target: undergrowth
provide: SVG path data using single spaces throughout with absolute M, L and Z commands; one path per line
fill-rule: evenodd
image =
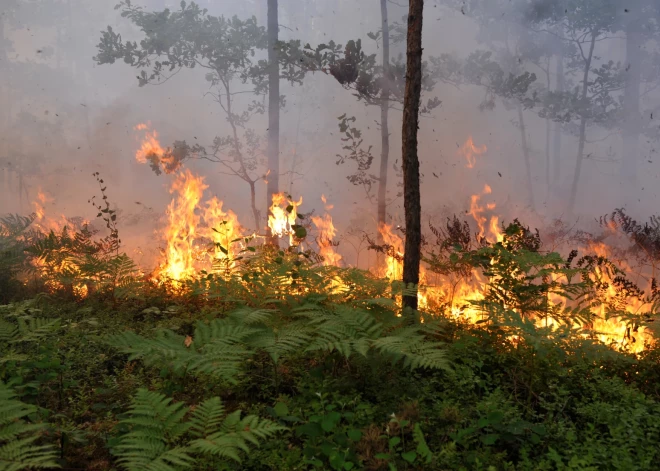
M 467 323 L 452 310 L 451 293 L 416 314 L 402 313 L 396 301 L 403 287 L 360 270 L 321 266 L 313 253 L 262 247 L 246 250 L 231 270 L 224 265 L 178 285 L 150 281 L 123 252 L 110 205 L 95 205 L 107 226 L 102 234 L 85 225 L 44 233 L 32 228 L 34 217 L 5 217 L 0 226 L 0 470 L 51 468 L 103 470 L 307 469 L 560 470 L 653 470 L 660 458 L 660 350 L 652 343 L 636 355 L 630 350 L 641 341 L 640 329 L 655 331 L 659 296 L 655 281 L 645 293 L 611 259 L 569 251 L 567 256 L 544 250 L 541 236 L 517 221 L 503 228 L 503 239 L 497 244 L 476 238 L 458 218 L 432 230 L 436 243 L 427 240 L 425 261 L 430 271 L 451 283 L 478 275 L 488 280 L 481 297 L 469 307 L 481 313 L 478 324 Z M 608 229 L 629 235 L 630 250 L 651 266 L 656 260 L 657 224 L 644 226 L 618 212 L 602 221 Z M 623 319 L 627 327 L 621 342 L 607 346 L 598 341 L 597 320 L 609 316 Z

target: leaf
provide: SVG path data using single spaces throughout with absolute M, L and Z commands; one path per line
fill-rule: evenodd
M 481 437 L 481 439 L 482 443 L 487 446 L 494 445 L 499 438 L 500 438 L 500 434 L 487 434 Z
M 415 461 L 417 457 L 417 453 L 414 451 L 408 451 L 410 452 L 401 453 L 401 457 L 406 461 L 411 464 Z
M 184 341 L 184 345 L 187 347 L 191 347 L 189 346 L 193 343 L 193 339 L 192 337 L 188 335 L 188 337 L 187 335 Z
M 357 442 L 358 441 L 360 440 L 362 436 L 362 432 L 360 430 L 354 429 L 352 429 L 347 432 L 348 437 L 352 440 Z
M 275 412 L 278 417 L 283 417 L 288 416 L 289 412 L 289 409 L 287 405 L 281 402 L 278 402 L 273 408 Z

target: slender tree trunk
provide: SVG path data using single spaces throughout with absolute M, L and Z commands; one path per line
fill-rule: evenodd
M 638 27 L 637 22 L 633 20 L 626 25 L 626 70 L 624 96 L 624 106 L 623 145 L 620 170 L 620 174 L 626 183 L 634 182 L 637 177 L 639 135 L 641 126 L 640 119 L 641 60 L 642 34 Z
M 260 214 L 256 204 L 256 194 L 255 181 L 248 181 L 249 187 L 250 185 L 251 207 L 253 212 L 253 216 L 255 221 L 255 226 L 258 230 L 260 223 Z
M 278 53 L 277 49 L 279 24 L 278 23 L 278 0 L 268 0 L 268 50 L 269 72 L 269 101 L 268 118 L 269 122 L 268 137 L 268 152 L 267 205 L 269 216 L 273 195 L 279 192 L 279 150 L 280 128 L 280 82 L 279 72 Z M 270 234 L 270 229 L 268 229 L 268 239 L 271 244 L 277 245 L 277 239 Z
M 259 232 L 260 226 L 260 213 L 256 205 L 256 196 L 255 181 L 250 176 L 246 167 L 241 149 L 238 133 L 232 110 L 232 100 L 228 81 L 223 81 L 226 93 L 226 112 L 228 121 L 232 129 L 233 137 L 232 145 L 233 145 L 235 154 L 240 166 L 240 172 L 235 172 L 237 176 L 244 180 L 250 187 L 251 205 L 255 221 L 255 231 Z
M 579 141 L 575 172 L 570 195 L 569 205 L 568 209 L 570 214 L 574 211 L 580 177 L 586 139 L 586 130 L 587 118 L 583 115 L 580 121 Z M 592 62 L 596 39 L 596 32 L 592 32 L 590 48 L 585 64 L 582 86 L 582 90 L 581 97 L 582 101 L 586 100 L 588 92 L 590 66 Z
M 551 156 L 550 152 L 551 144 L 551 122 L 549 118 L 546 118 L 546 124 L 545 157 L 545 167 L 546 187 L 548 194 L 550 190 L 550 184 L 551 180 L 550 176 L 551 170 Z M 548 58 L 548 62 L 546 71 L 547 83 L 547 88 L 549 91 L 551 86 L 550 69 L 550 58 Z
M 561 158 L 562 136 L 562 125 L 555 121 L 554 126 L 553 151 L 553 160 L 554 164 L 553 177 L 552 181 L 553 185 L 557 185 L 561 177 Z M 562 40 L 558 40 L 558 53 L 556 59 L 556 83 L 555 90 L 558 92 L 563 92 L 565 87 L 564 66 L 564 46 Z M 558 34 L 561 38 L 563 36 L 563 32 L 560 27 Z
M 531 161 L 527 139 L 526 128 L 524 118 L 522 105 L 518 102 L 517 107 L 519 123 L 519 127 L 521 134 L 521 140 L 523 152 L 526 174 L 526 178 L 528 197 L 528 202 L 534 210 L 535 205 L 531 169 Z
M 383 75 L 385 79 L 383 89 L 381 95 L 381 142 L 382 144 L 378 192 L 377 213 L 378 223 L 379 227 L 387 223 L 386 205 L 388 170 L 388 163 L 390 146 L 389 139 L 389 88 L 390 70 L 389 66 L 390 48 L 389 28 L 387 4 L 387 0 L 381 0 L 382 32 L 383 60 Z M 379 244 L 383 243 L 382 236 L 379 231 Z
M 418 146 L 419 109 L 420 105 L 422 76 L 422 36 L 424 0 L 410 0 L 409 9 L 407 39 L 407 59 L 402 132 L 402 148 L 405 224 L 406 231 L 403 267 L 403 281 L 405 286 L 418 285 L 421 253 L 421 203 Z M 413 294 L 404 294 L 402 301 L 403 307 L 417 309 L 416 288 Z

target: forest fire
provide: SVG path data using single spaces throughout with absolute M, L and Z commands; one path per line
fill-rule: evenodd
M 203 203 L 204 191 L 208 188 L 203 177 L 197 176 L 187 169 L 182 169 L 174 177 L 170 190 L 174 197 L 168 207 L 168 222 L 164 234 L 165 248 L 162 261 L 153 275 L 154 280 L 161 282 L 169 279 L 176 287 L 182 281 L 195 278 L 202 269 L 207 270 L 212 267 L 228 273 L 236 268 L 237 253 L 245 247 L 246 235 L 235 213 L 223 209 L 223 202 L 215 198 Z M 423 265 L 420 270 L 419 307 L 426 310 L 443 310 L 455 318 L 472 323 L 483 321 L 485 314 L 475 303 L 484 299 L 493 280 L 476 268 L 472 268 L 470 274 L 438 274 Z M 608 305 L 620 303 L 609 274 L 598 268 L 595 275 L 603 278 L 602 303 L 597 319 L 585 326 L 574 324 L 573 329 L 585 329 L 584 337 L 593 336 L 605 344 L 613 344 L 639 353 L 654 338 L 642 325 L 633 332 L 624 318 L 608 316 Z M 273 236 L 280 238 L 288 237 L 290 246 L 299 245 L 306 236 L 299 238 L 298 211 L 303 202 L 302 197 L 296 201 L 286 193 L 276 193 L 273 197 L 268 220 L 268 226 Z M 476 240 L 480 243 L 500 244 L 504 238 L 499 216 L 494 213 L 497 207 L 495 202 L 484 202 L 485 198 L 493 193 L 491 187 L 486 184 L 481 192 L 471 196 L 469 213 L 477 227 Z M 343 263 L 342 257 L 337 251 L 337 232 L 330 214 L 333 207 L 322 195 L 325 214 L 310 217 L 323 266 L 339 266 Z M 384 224 L 379 227 L 379 232 L 387 250 L 382 267 L 373 269 L 374 275 L 394 281 L 402 278 L 404 235 L 398 235 L 392 225 Z M 146 163 L 151 155 L 162 156 L 165 152 L 158 140 L 158 134 L 142 124 L 135 129 L 148 131 L 136 154 L 137 161 Z M 474 164 L 474 157 L 487 151 L 485 146 L 478 147 L 469 139 L 460 151 L 467 158 L 470 169 Z M 611 255 L 609 247 L 602 242 L 583 247 L 583 252 L 605 257 Z M 536 321 L 537 326 L 557 328 L 561 323 L 550 315 Z M 567 301 L 548 292 L 548 307 L 558 305 Z M 623 308 L 632 315 L 643 307 L 629 301 Z M 346 288 L 339 278 L 332 282 L 334 287 Z M 632 273 L 632 268 L 624 263 L 620 268 L 627 273 Z M 636 340 L 633 346 L 627 340 L 634 336 Z
M 59 237 L 72 237 L 75 230 L 88 225 L 88 221 L 84 220 L 76 228 L 62 213 L 58 219 L 54 219 L 48 216 L 46 206 L 56 201 L 39 187 L 36 199 L 31 203 L 34 210 L 34 227 L 42 233 L 46 238 Z M 68 259 L 64 250 L 56 250 L 47 255 L 35 257 L 32 262 L 37 272 L 41 273 L 42 277 L 47 288 L 52 291 L 64 289 L 64 284 L 57 280 L 60 277 L 68 277 L 73 279 L 80 274 L 80 269 Z M 84 299 L 89 294 L 89 287 L 83 282 L 72 282 L 70 288 L 72 294 L 79 299 Z

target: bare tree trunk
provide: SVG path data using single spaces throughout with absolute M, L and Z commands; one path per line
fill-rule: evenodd
M 249 181 L 251 201 L 251 207 L 253 212 L 253 216 L 255 221 L 255 226 L 258 230 L 260 223 L 260 214 L 256 204 L 256 194 L 255 181 Z
M 402 132 L 402 149 L 405 221 L 406 231 L 403 267 L 403 281 L 405 286 L 418 285 L 421 253 L 421 203 L 418 146 L 419 109 L 420 105 L 422 76 L 422 37 L 424 0 L 410 0 L 409 9 L 407 39 L 407 59 Z M 416 290 L 411 294 L 404 294 L 402 302 L 404 308 L 418 309 Z
M 383 69 L 384 83 L 381 95 L 381 140 L 382 144 L 379 180 L 377 210 L 378 223 L 379 227 L 387 223 L 386 204 L 389 150 L 390 146 L 389 139 L 389 86 L 390 72 L 389 63 L 390 49 L 389 28 L 387 4 L 387 0 L 381 0 L 382 34 L 383 58 Z M 379 230 L 378 235 L 380 244 L 383 243 L 382 236 Z
M 637 22 L 633 20 L 626 25 L 626 70 L 624 96 L 623 147 L 621 159 L 620 174 L 627 183 L 635 182 L 637 176 L 639 136 L 641 126 L 640 119 L 641 60 L 642 34 L 638 27 Z
M 273 195 L 279 192 L 279 159 L 280 119 L 279 111 L 280 109 L 280 82 L 279 72 L 278 53 L 277 49 L 279 24 L 278 23 L 278 0 L 268 0 L 268 50 L 269 72 L 269 102 L 268 117 L 269 121 L 268 138 L 268 152 L 267 205 L 268 214 L 270 215 L 270 209 L 272 202 Z M 277 238 L 272 236 L 268 228 L 268 239 L 271 244 L 277 245 Z
M 553 185 L 557 185 L 561 177 L 561 158 L 562 136 L 562 125 L 557 122 L 554 125 L 553 154 L 554 168 L 552 181 Z M 555 90 L 558 92 L 563 92 L 565 87 L 564 66 L 564 48 L 563 41 L 559 40 L 556 69 L 556 83 Z M 558 33 L 561 38 L 564 35 L 560 28 Z
M 568 210 L 570 214 L 574 211 L 580 177 L 586 139 L 586 128 L 587 118 L 583 115 L 580 122 L 579 142 L 575 173 L 571 190 Z M 588 79 L 594 51 L 597 33 L 593 32 L 592 33 L 591 43 L 589 53 L 586 59 L 582 84 L 582 90 L 581 97 L 583 101 L 587 98 L 588 90 Z
M 527 143 L 526 127 L 523 112 L 522 105 L 518 102 L 517 107 L 519 122 L 519 127 L 521 134 L 521 138 L 526 174 L 526 178 L 528 197 L 528 202 L 534 210 L 535 205 L 531 169 L 531 165 L 528 142 Z

